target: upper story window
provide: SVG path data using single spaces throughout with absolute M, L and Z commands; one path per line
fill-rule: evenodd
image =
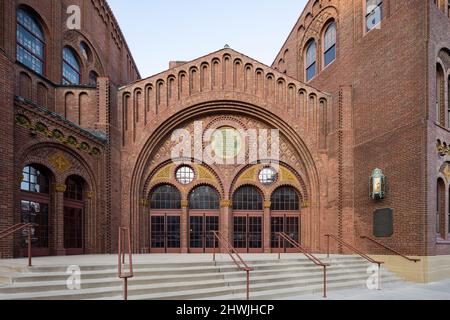
M 259 190 L 252 186 L 243 186 L 236 191 L 233 196 L 233 210 L 257 211 L 263 210 L 263 198 Z
M 21 190 L 35 193 L 39 193 L 48 194 L 49 192 L 49 188 L 50 182 L 49 175 L 38 167 L 34 166 L 27 166 L 23 168 L 23 179 L 21 183 Z
M 373 29 L 380 24 L 383 17 L 383 0 L 366 0 L 366 32 L 367 32 Z
M 181 194 L 178 189 L 170 185 L 163 185 L 156 188 L 153 192 L 150 197 L 150 209 L 158 209 L 162 210 L 167 209 L 181 209 Z
M 316 43 L 315 41 L 311 41 L 308 45 L 306 51 L 306 81 L 310 81 L 316 74 L 317 59 L 316 48 Z
M 336 58 L 336 24 L 335 22 L 331 22 L 326 29 L 324 36 L 324 65 L 325 67 L 332 63 Z
M 19 9 L 17 12 L 17 29 L 16 33 L 17 49 L 17 60 L 39 74 L 43 75 L 44 71 L 45 55 L 45 41 L 43 29 L 36 19 L 27 11 L 23 9 Z
M 76 85 L 80 84 L 81 80 L 81 69 L 79 61 L 76 57 L 75 53 L 72 49 L 68 47 L 64 47 L 63 52 L 63 72 L 62 76 L 63 78 L 62 83 L 66 85 Z

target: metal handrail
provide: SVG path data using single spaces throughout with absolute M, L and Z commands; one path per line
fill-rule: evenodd
M 327 237 L 327 256 L 329 259 L 330 255 L 330 238 L 334 239 L 336 241 L 341 245 L 345 246 L 346 247 L 368 261 L 373 264 L 377 264 L 378 266 L 378 288 L 380 291 L 381 287 L 381 264 L 384 264 L 384 262 L 375 260 L 370 257 L 366 254 L 352 246 L 336 236 L 331 234 L 324 235 Z
M 377 241 L 376 240 L 366 236 L 361 236 L 362 239 L 366 239 L 382 247 L 391 252 L 396 254 L 396 255 L 400 256 L 405 259 L 412 262 L 416 263 L 422 260 L 420 259 L 410 258 L 403 254 L 381 243 Z
M 32 268 L 32 241 L 31 236 L 32 232 L 31 229 L 37 225 L 33 223 L 20 223 L 15 225 L 14 225 L 0 232 L 0 240 L 1 240 L 10 236 L 19 231 L 21 231 L 25 229 L 28 229 L 28 266 Z
M 283 239 L 283 244 L 285 240 L 289 243 L 296 249 L 301 253 L 305 255 L 308 259 L 318 266 L 323 267 L 323 276 L 324 274 L 323 281 L 324 279 L 323 284 L 324 285 L 323 290 L 323 297 L 327 299 L 327 272 L 326 268 L 331 265 L 322 262 L 320 259 L 315 256 L 309 251 L 303 247 L 296 241 L 285 233 L 276 233 L 278 237 Z M 279 253 L 279 255 L 279 260 L 281 257 Z
M 119 228 L 118 247 L 118 277 L 124 280 L 124 300 L 128 300 L 128 279 L 134 277 L 132 257 L 131 246 L 131 237 L 130 228 L 121 227 Z M 125 245 L 127 244 L 128 249 L 129 263 L 129 273 L 124 273 L 122 267 L 126 265 L 125 261 L 126 251 Z
M 221 244 L 225 244 L 225 248 L 228 254 L 239 269 L 246 272 L 246 299 L 249 300 L 250 298 L 250 271 L 253 271 L 253 268 L 249 267 L 239 254 L 237 251 L 221 233 L 217 231 L 211 231 L 214 237 L 214 242 L 213 261 L 216 262 L 216 241 L 219 241 L 219 248 Z M 237 259 L 233 256 L 236 255 Z

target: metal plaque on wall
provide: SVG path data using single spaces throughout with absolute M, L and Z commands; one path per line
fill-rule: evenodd
M 385 208 L 387 209 L 380 209 L 375 211 L 374 213 L 374 217 L 373 232 L 375 237 L 391 237 L 393 234 L 393 210 L 389 208 Z

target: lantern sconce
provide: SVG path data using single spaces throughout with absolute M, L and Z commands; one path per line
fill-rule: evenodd
M 377 199 L 384 199 L 386 194 L 386 189 L 385 191 L 386 183 L 386 178 L 382 171 L 382 170 L 377 168 L 372 171 L 372 176 L 371 174 L 369 185 L 370 195 L 369 195 L 372 199 L 376 200 Z

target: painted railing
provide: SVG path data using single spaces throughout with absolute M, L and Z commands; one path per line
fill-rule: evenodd
M 246 299 L 250 301 L 250 272 L 253 271 L 253 268 L 249 267 L 236 250 L 229 242 L 226 237 L 223 236 L 220 232 L 216 231 L 211 231 L 214 237 L 214 244 L 213 261 L 216 262 L 216 247 L 218 243 L 220 248 L 225 248 L 226 252 L 231 258 L 238 268 L 240 270 L 246 272 Z
M 320 260 L 320 259 L 313 255 L 310 251 L 303 247 L 295 240 L 286 234 L 284 233 L 277 233 L 278 238 L 283 241 L 283 244 L 288 243 L 300 253 L 304 255 L 312 262 L 316 265 L 323 268 L 323 297 L 326 298 L 327 296 L 327 267 L 331 265 L 324 263 Z M 279 252 L 279 259 L 281 259 L 281 255 Z M 285 247 L 284 244 L 283 247 Z
M 0 232 L 0 240 L 4 239 L 16 233 L 25 229 L 28 229 L 27 239 L 28 255 L 28 266 L 31 267 L 32 265 L 32 230 L 35 226 L 35 224 L 31 223 L 20 223 L 15 225 L 14 225 Z
M 412 262 L 416 263 L 421 261 L 420 259 L 410 258 L 394 249 L 391 248 L 377 241 L 376 240 L 366 236 L 361 236 L 362 239 L 365 239 L 387 250 L 411 262 Z
M 131 234 L 129 228 L 119 227 L 118 248 L 118 277 L 124 281 L 123 286 L 123 296 L 124 300 L 128 300 L 128 279 L 132 278 L 134 277 L 133 268 L 131 240 Z M 128 271 L 124 271 L 127 266 L 125 257 L 128 255 Z

